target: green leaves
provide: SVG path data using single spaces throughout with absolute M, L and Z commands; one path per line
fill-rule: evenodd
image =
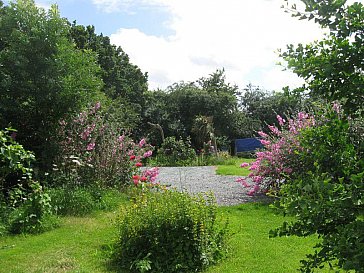
M 329 0 L 322 1 L 314 0 L 304 0 L 306 7 L 305 13 L 300 13 L 293 8 L 293 16 L 297 16 L 301 19 L 313 19 L 324 28 L 328 28 L 330 32 L 322 41 L 317 41 L 305 46 L 300 45 L 287 47 L 287 51 L 279 55 L 288 62 L 288 67 L 293 70 L 296 74 L 306 80 L 305 91 L 315 98 L 323 98 L 330 101 L 339 100 L 343 103 L 343 107 L 346 113 L 353 115 L 360 115 L 360 110 L 364 104 L 363 85 L 364 87 L 363 65 L 364 51 L 362 30 L 364 26 L 364 9 L 363 4 L 357 2 L 351 5 L 344 6 L 346 1 L 341 0 L 337 1 Z
M 10 136 L 10 132 L 15 133 L 17 132 L 14 129 L 8 128 L 5 130 L 0 131 L 0 185 L 1 187 L 6 177 L 10 174 L 21 174 L 27 179 L 31 178 L 33 170 L 32 171 L 31 164 L 35 161 L 35 157 L 33 153 L 24 149 L 23 146 L 14 141 L 12 137 Z

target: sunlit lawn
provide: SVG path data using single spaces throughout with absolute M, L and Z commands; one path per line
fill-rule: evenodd
M 235 158 L 234 163 L 235 164 L 225 165 L 218 165 L 217 167 L 216 174 L 221 175 L 228 175 L 243 176 L 247 176 L 250 172 L 248 169 L 248 167 L 242 168 L 239 166 L 244 162 L 245 162 L 249 163 L 253 161 L 254 161 L 254 159 L 240 158 Z
M 98 212 L 86 217 L 66 217 L 62 219 L 62 227 L 40 235 L 0 237 L 0 272 L 8 273 L 39 272 L 118 272 L 108 267 L 107 250 L 115 238 L 116 232 L 113 222 L 117 213 L 111 212 Z M 227 258 L 217 265 L 209 269 L 207 273 L 242 273 L 247 272 L 256 273 L 260 272 L 264 273 L 295 272 L 299 265 L 299 260 L 303 259 L 306 253 L 311 252 L 316 238 L 299 238 L 293 237 L 268 239 L 269 230 L 278 226 L 283 221 L 283 217 L 275 214 L 267 205 L 263 205 L 250 203 L 232 207 L 224 207 L 218 208 L 221 216 L 229 219 L 231 235 L 230 242 L 230 252 Z

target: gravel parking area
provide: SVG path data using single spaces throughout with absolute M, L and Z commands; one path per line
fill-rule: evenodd
M 262 197 L 252 197 L 247 195 L 248 190 L 234 180 L 239 176 L 224 176 L 215 174 L 216 167 L 212 166 L 204 166 L 200 167 L 159 167 L 160 173 L 157 180 L 164 185 L 170 186 L 182 191 L 186 191 L 190 193 L 208 192 L 211 191 L 215 194 L 218 205 L 224 206 L 233 205 L 249 202 L 262 200 Z

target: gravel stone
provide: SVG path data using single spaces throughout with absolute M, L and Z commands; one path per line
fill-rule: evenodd
M 196 167 L 159 167 L 160 172 L 157 179 L 162 185 L 167 185 L 168 187 L 175 188 L 180 191 L 185 191 L 191 193 L 213 192 L 216 198 L 217 204 L 221 206 L 226 206 L 235 205 L 248 202 L 263 201 L 268 198 L 264 196 L 254 196 L 254 197 L 247 195 L 248 189 L 245 188 L 240 184 L 235 181 L 239 176 L 230 176 L 216 175 L 216 167 L 212 166 L 200 166 Z

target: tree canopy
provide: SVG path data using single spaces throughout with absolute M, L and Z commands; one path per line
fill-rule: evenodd
M 327 28 L 329 32 L 323 40 L 314 42 L 306 45 L 300 44 L 296 46 L 292 45 L 288 45 L 286 51 L 280 54 L 288 63 L 288 67 L 292 69 L 297 75 L 305 79 L 306 83 L 303 90 L 309 93 L 309 95 L 315 98 L 323 98 L 331 101 L 340 100 L 346 112 L 353 115 L 359 115 L 358 110 L 364 105 L 364 31 L 364 8 L 362 3 L 356 2 L 351 5 L 346 5 L 346 0 L 303 0 L 305 7 L 305 11 L 298 11 L 295 5 L 291 6 L 287 0 L 286 9 L 293 13 L 292 15 L 304 20 L 313 20 L 323 28 Z
M 10 125 L 18 130 L 17 139 L 28 149 L 34 150 L 37 156 L 48 151 L 51 138 L 54 133 L 54 129 L 59 119 L 67 113 L 79 110 L 89 102 L 104 99 L 101 92 L 102 82 L 98 75 L 100 70 L 96 62 L 96 54 L 88 50 L 84 51 L 76 49 L 73 44 L 67 37 L 70 28 L 67 20 L 60 17 L 57 7 L 53 6 L 48 12 L 36 7 L 34 1 L 28 0 L 20 0 L 1 7 L 0 20 L 0 110 L 1 108 L 0 123 L 3 128 Z

